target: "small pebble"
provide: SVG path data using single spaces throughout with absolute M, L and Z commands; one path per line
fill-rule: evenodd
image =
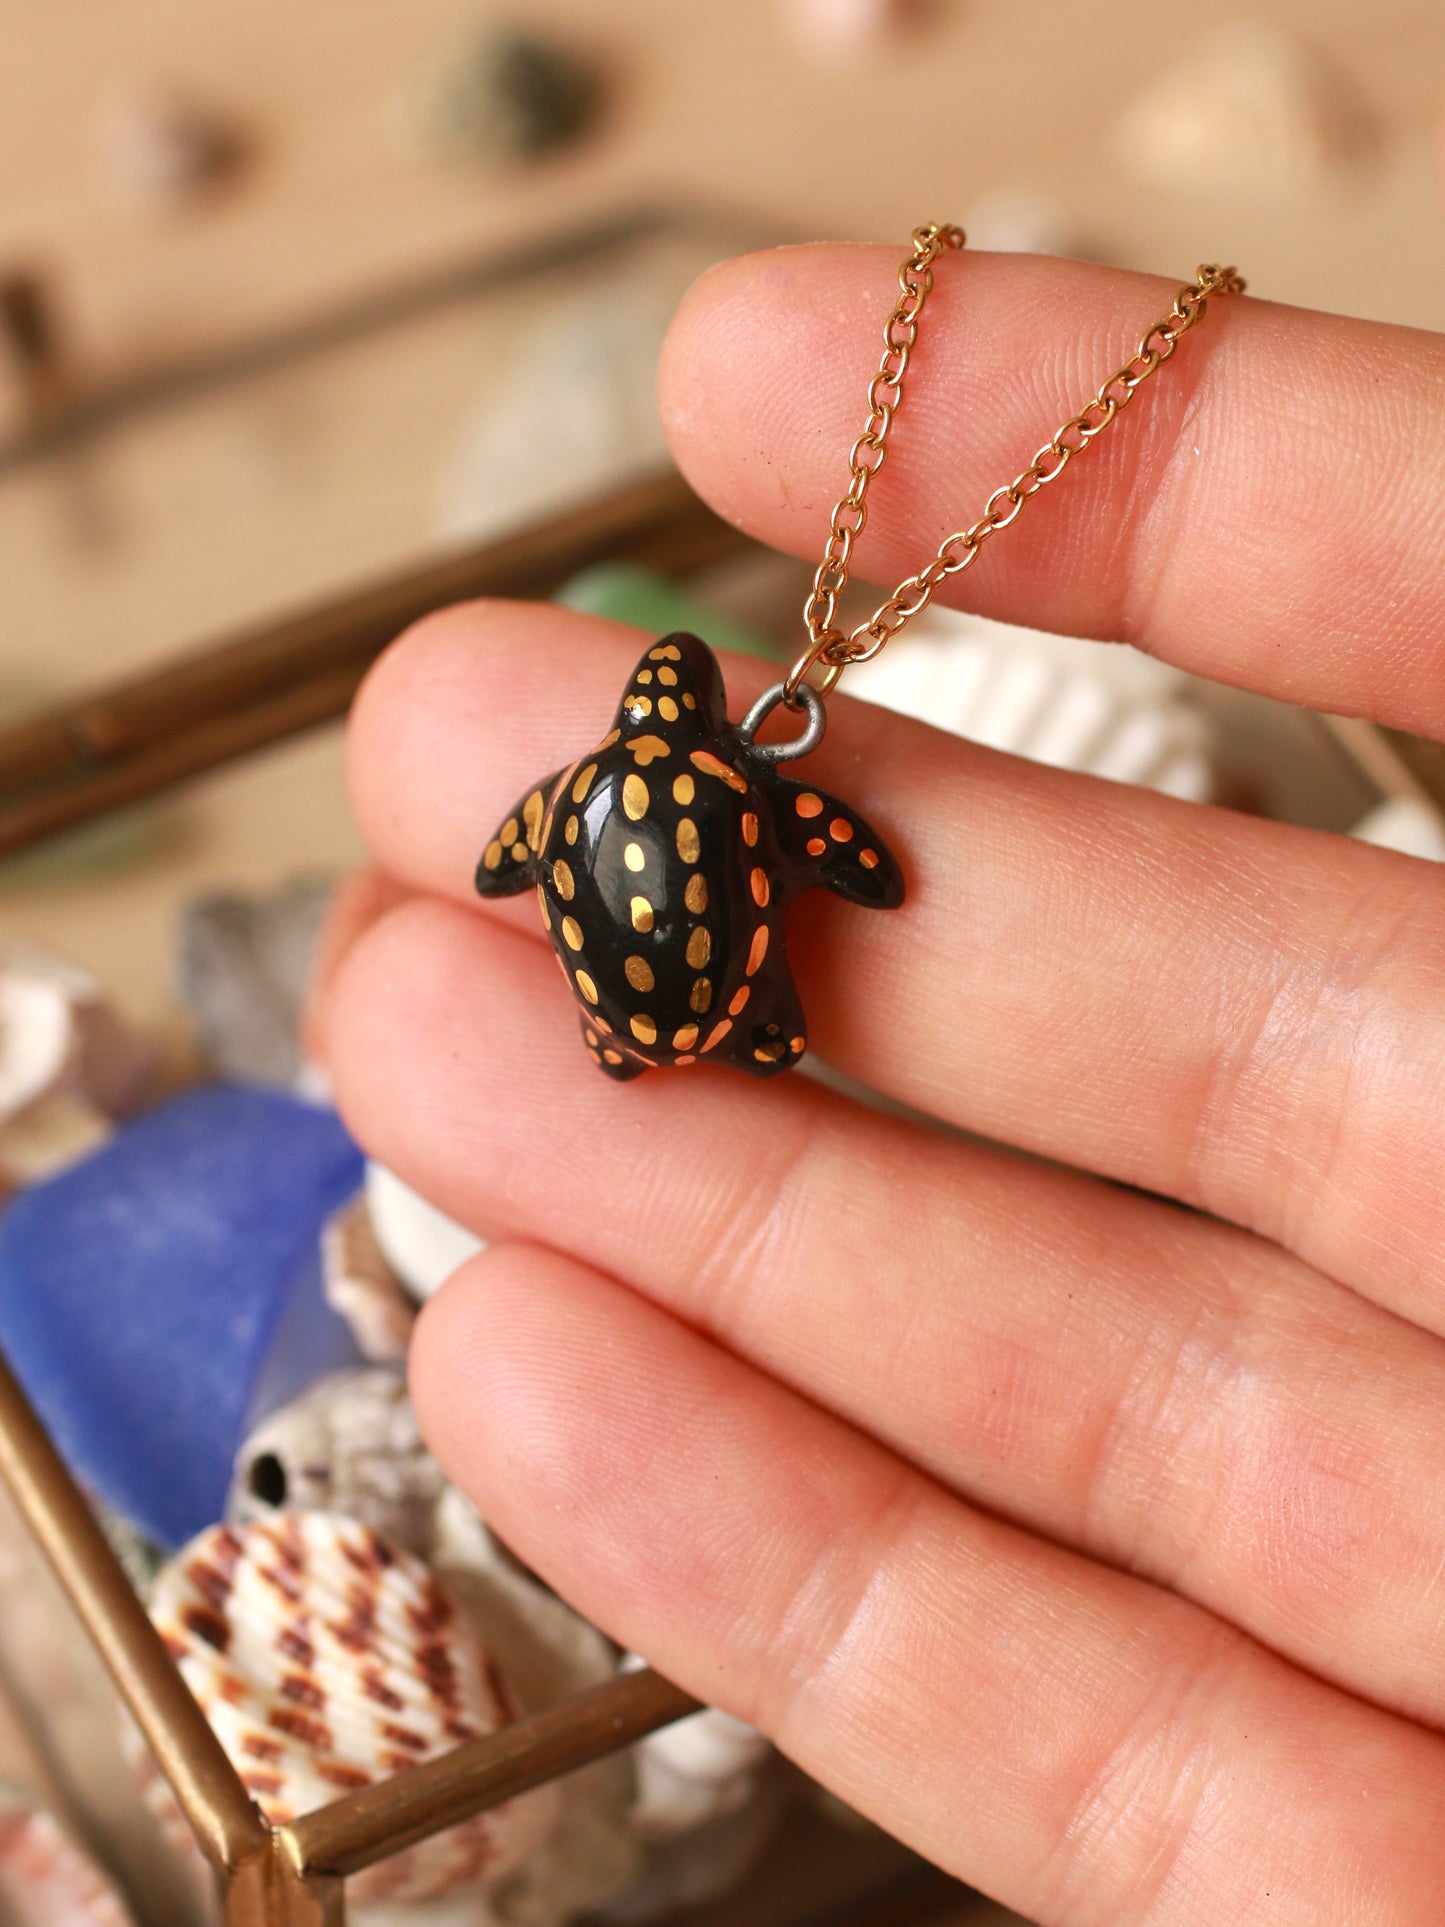
M 450 159 L 485 163 L 534 158 L 573 143 L 590 128 L 600 103 L 599 79 L 589 64 L 568 49 L 527 32 L 487 29 L 451 49 L 439 62 L 411 106 L 408 118 L 421 145 Z

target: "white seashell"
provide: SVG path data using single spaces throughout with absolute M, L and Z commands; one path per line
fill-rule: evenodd
M 151 1614 L 232 1761 L 268 1818 L 278 1824 L 503 1727 L 516 1715 L 510 1692 L 491 1655 L 465 1623 L 452 1599 L 420 1561 L 353 1521 L 330 1514 L 297 1512 L 267 1522 L 210 1528 L 168 1562 L 156 1581 Z M 522 1796 L 380 1864 L 348 1884 L 356 1899 L 425 1901 L 477 1883 L 489 1887 L 524 1860 L 552 1829 L 560 1801 L 550 1786 Z
M 331 1512 L 354 1520 L 410 1552 L 426 1557 L 433 1537 L 433 1516 L 446 1484 L 442 1470 L 423 1443 L 401 1374 L 383 1367 L 331 1374 L 317 1382 L 301 1397 L 267 1416 L 252 1432 L 238 1456 L 226 1515 L 231 1522 L 243 1523 L 272 1518 L 283 1512 Z
M 646 1737 L 633 1748 L 638 1790 L 632 1811 L 633 1824 L 644 1838 L 658 1839 L 686 1832 L 745 1806 L 756 1789 L 760 1771 L 773 1757 L 772 1744 L 753 1726 L 711 1707 Z M 635 1655 L 628 1655 L 623 1670 L 634 1670 L 645 1663 Z
M 322 1234 L 322 1268 L 324 1296 L 332 1309 L 347 1322 L 358 1347 L 365 1357 L 380 1364 L 405 1360 L 416 1318 L 416 1306 L 384 1255 L 374 1230 L 365 1196 L 359 1196 L 330 1219 Z
M 1063 638 L 947 611 L 931 610 L 877 658 L 850 671 L 850 693 L 980 743 L 1050 765 L 1086 772 L 1194 801 L 1207 801 L 1214 793 L 1214 744 L 1210 721 L 1189 696 L 1189 677 L 1126 646 Z
M 1445 861 L 1445 817 L 1429 802 L 1417 797 L 1399 797 L 1389 799 L 1376 806 L 1350 833 L 1356 838 L 1389 850 L 1435 861 Z
M 965 212 L 963 223 L 970 248 L 986 251 L 1075 256 L 1085 251 L 1079 228 L 1061 200 L 1023 185 L 1000 186 L 979 197 Z
M 0 949 L 0 1124 L 13 1118 L 35 1101 L 62 1090 L 112 1117 L 123 1115 L 144 1100 L 154 1080 L 158 1057 L 150 1044 L 124 1024 L 106 1004 L 97 981 L 76 965 L 37 945 L 15 944 Z
M 32 1797 L 20 1789 L 0 1789 L 0 1918 L 7 1927 L 134 1927 L 134 1917 L 111 1880 L 47 1810 L 35 1804 Z
M 418 1299 L 427 1299 L 468 1259 L 486 1248 L 483 1240 L 445 1215 L 387 1168 L 373 1162 L 367 1165 L 365 1197 L 372 1227 L 383 1255 L 406 1288 Z
M 1154 183 L 1232 188 L 1263 195 L 1296 192 L 1317 185 L 1368 148 L 1370 131 L 1365 110 L 1344 78 L 1309 45 L 1282 28 L 1262 21 L 1229 25 L 1151 81 L 1126 108 L 1117 131 L 1121 154 Z
M 789 25 L 800 44 L 815 57 L 836 61 L 841 58 L 856 58 L 878 50 L 900 27 L 906 25 L 913 9 L 908 0 L 786 0 Z
M 610 1678 L 616 1670 L 616 1649 L 602 1633 L 516 1563 L 458 1490 L 449 1487 L 438 1508 L 432 1566 L 529 1711 L 553 1705 Z M 631 1759 L 625 1753 L 600 1761 L 560 1782 L 561 1813 L 544 1846 L 501 1886 L 491 1901 L 504 1927 L 557 1927 L 581 1914 L 590 1914 L 634 1888 L 644 1872 L 644 1853 L 628 1818 L 635 1791 Z

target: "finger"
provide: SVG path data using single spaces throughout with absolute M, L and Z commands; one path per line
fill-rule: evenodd
M 408 896 L 407 888 L 378 868 L 367 866 L 342 879 L 331 895 L 316 944 L 302 1019 L 303 1048 L 308 1063 L 324 1063 L 324 1024 L 321 1014 L 329 990 L 346 956 L 364 932 Z
M 1050 1927 L 1253 1919 L 1265 1894 L 1271 1922 L 1427 1920 L 1445 1874 L 1435 1815 L 1445 1791 L 1445 1751 L 1437 1740 L 1303 1676 L 1196 1609 L 973 1512 L 883 1451 L 596 1274 L 549 1254 L 512 1247 L 471 1265 L 423 1314 L 412 1379 L 429 1442 L 501 1535 L 580 1609 L 691 1690 L 762 1726 L 797 1763 L 929 1856 Z
M 1438 1496 L 1445 1488 L 1445 1348 L 1252 1237 L 1101 1184 L 948 1139 L 841 1101 L 800 1081 L 780 1092 L 727 1077 L 661 1078 L 619 1095 L 572 1045 L 561 987 L 536 972 L 530 943 L 442 905 L 424 903 L 389 921 L 353 958 L 329 1012 L 345 1115 L 373 1153 L 479 1231 L 547 1241 L 629 1283 L 976 1502 L 1086 1552 L 1174 1587 L 1334 1681 L 1418 1718 L 1445 1726 L 1445 1628 L 1440 1624 Z
M 1445 346 L 1432 334 L 1222 297 L 1123 414 L 952 585 L 958 605 L 1061 632 L 1132 641 L 1196 672 L 1293 701 L 1445 735 L 1445 584 L 1436 563 L 1445 528 L 1438 448 L 1445 425 Z M 697 282 L 677 316 L 662 359 L 659 394 L 673 452 L 691 482 L 721 513 L 775 547 L 819 558 L 880 348 L 881 324 L 896 294 L 897 249 L 824 246 L 771 251 L 726 263 Z M 1135 350 L 1147 325 L 1167 311 L 1176 284 L 1079 262 L 968 254 L 942 258 L 854 569 L 866 581 L 892 584 L 923 566 L 945 535 L 974 523 L 992 491 L 1023 469 L 1035 452 Z M 857 620 L 878 600 L 861 594 Z
M 1030 766 L 843 699 L 812 769 L 874 823 L 906 862 L 910 899 L 899 913 L 869 913 L 815 895 L 798 906 L 788 929 L 814 1043 L 824 1056 L 873 1087 L 974 1131 L 1179 1198 L 1259 1231 L 1407 1315 L 1445 1329 L 1445 1207 L 1437 1177 L 1445 1156 L 1445 893 L 1434 868 L 1349 843 Z M 357 814 L 381 862 L 415 886 L 470 897 L 473 864 L 495 821 L 527 784 L 602 736 L 638 638 L 564 612 L 493 605 L 448 613 L 404 639 L 374 672 L 354 715 L 351 771 Z M 734 664 L 734 707 L 755 692 L 758 668 Z M 533 903 L 509 906 L 516 927 L 539 933 Z

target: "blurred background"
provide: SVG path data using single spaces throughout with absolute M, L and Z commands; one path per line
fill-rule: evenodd
M 481 0 L 56 0 L 0 3 L 0 729 L 196 647 L 548 518 L 665 464 L 652 376 L 668 318 L 688 281 L 712 261 L 746 248 L 818 236 L 902 243 L 915 221 L 960 220 L 975 246 L 1067 254 L 1182 276 L 1206 259 L 1239 261 L 1257 295 L 1429 328 L 1445 327 L 1445 12 L 1436 0 L 1267 0 L 1235 11 L 1162 9 L 1148 0 L 728 0 L 540 0 L 507 9 Z M 79 1041 L 98 1034 L 104 996 L 151 1040 L 171 1033 L 206 1070 L 285 1086 L 301 1075 L 295 1009 L 326 881 L 360 860 L 334 723 L 0 863 L 0 1194 L 85 1162 L 139 1099 L 76 1086 Z M 1445 855 L 1444 782 L 1421 782 L 1407 745 L 1199 682 L 1137 656 L 933 613 L 849 688 L 999 746 L 1160 789 Z M 132 1818 L 111 1813 L 125 1772 L 96 1751 L 95 1685 L 74 1693 L 65 1733 L 54 1682 L 31 1692 L 26 1744 L 63 1760 L 70 1806 L 125 1864 Z M 746 646 L 792 635 L 805 571 L 754 554 L 687 585 Z M 690 1918 L 755 1926 L 824 1918 L 815 1871 L 834 1868 L 830 1905 L 863 1891 L 830 1817 L 801 1877 L 774 1869 L 737 1908 Z M 573 599 L 669 627 L 664 584 L 591 580 Z M 29 1618 L 0 1632 L 1 1703 L 52 1614 L 4 1568 L 6 1598 L 32 1601 Z M 147 1927 L 181 1920 L 149 1861 L 127 1874 Z M 50 945 L 94 974 L 95 984 L 16 957 L 18 941 Z
M 1431 0 L 1379 0 L 1367 15 L 1336 0 L 1272 0 L 1240 13 L 1164 10 L 1140 0 L 1016 8 L 981 0 L 751 0 L 680 6 L 669 0 L 539 0 L 520 10 L 461 0 L 221 4 L 216 0 L 56 0 L 0 10 L 0 720 L 27 712 L 199 642 L 540 514 L 663 456 L 650 394 L 657 343 L 680 290 L 711 259 L 759 243 L 824 235 L 901 241 L 916 219 L 961 219 L 978 246 L 1058 251 L 1175 273 L 1203 258 L 1239 259 L 1258 294 L 1430 327 L 1445 323 L 1445 207 L 1441 193 L 1445 15 Z M 355 858 L 334 731 L 270 753 L 179 799 L 3 873 L 0 936 L 42 925 L 142 1010 L 165 1003 L 173 910 L 199 879 L 249 885 Z

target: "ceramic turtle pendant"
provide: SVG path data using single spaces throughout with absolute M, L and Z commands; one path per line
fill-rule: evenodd
M 579 1008 L 585 1045 L 600 1068 L 614 1079 L 629 1080 L 646 1068 L 713 1059 L 764 1077 L 791 1068 L 806 1048 L 806 1025 L 787 959 L 783 923 L 789 902 L 806 888 L 825 887 L 856 903 L 887 909 L 901 905 L 905 886 L 897 863 L 870 825 L 824 790 L 783 777 L 778 768 L 821 736 L 822 704 L 807 690 L 809 726 L 801 745 L 759 746 L 753 731 L 782 691 L 776 687 L 736 726 L 727 719 L 722 674 L 711 649 L 695 636 L 677 632 L 649 648 L 631 677 L 610 732 L 593 752 L 531 789 L 486 847 L 475 876 L 482 897 L 503 897 L 535 886 L 545 928 Z

